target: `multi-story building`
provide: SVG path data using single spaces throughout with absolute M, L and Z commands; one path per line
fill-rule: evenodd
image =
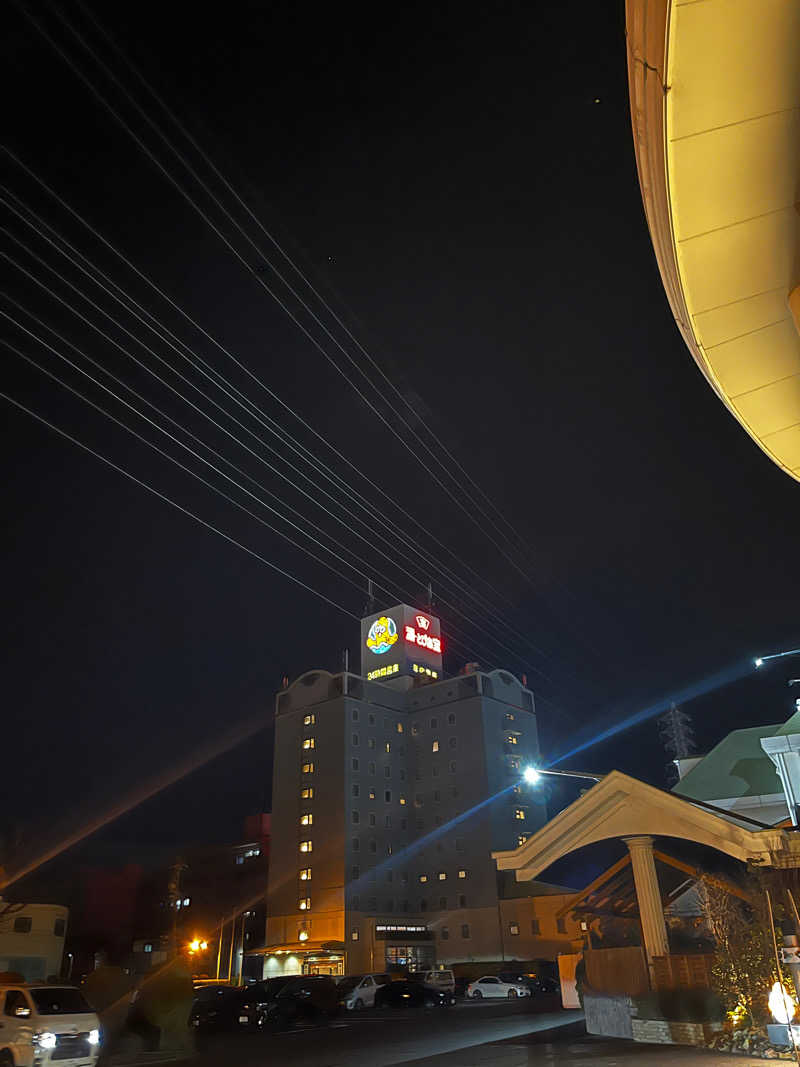
M 271 859 L 269 879 L 265 974 L 302 970 L 333 972 L 420 968 L 439 962 L 503 960 L 502 890 L 491 851 L 516 847 L 545 821 L 544 805 L 523 781 L 524 767 L 539 755 L 533 694 L 506 670 L 476 671 L 443 678 L 439 620 L 401 604 L 362 621 L 362 672 L 333 675 L 323 670 L 309 671 L 276 696 Z

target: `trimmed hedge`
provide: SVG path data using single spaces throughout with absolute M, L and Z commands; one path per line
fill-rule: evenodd
M 703 1022 L 720 1021 L 725 1018 L 725 1009 L 718 994 L 706 988 L 683 988 L 685 989 L 664 990 L 653 992 L 632 998 L 635 1016 L 643 1020 L 647 1019 L 677 1022 Z

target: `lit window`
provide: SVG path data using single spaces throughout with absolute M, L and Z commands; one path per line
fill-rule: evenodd
M 301 770 L 303 774 L 310 774 L 314 772 L 314 764 L 310 762 L 302 764 Z
M 311 840 L 304 840 L 299 842 L 299 851 L 302 853 L 307 853 L 313 851 L 313 844 Z
M 299 879 L 302 881 L 306 881 L 311 880 L 311 868 L 310 867 L 299 870 Z
M 447 879 L 447 875 L 445 871 L 441 871 L 437 873 L 438 880 L 443 881 Z
M 301 790 L 301 799 L 312 799 L 314 794 L 313 787 L 306 787 Z
M 509 759 L 509 766 L 511 770 L 520 770 L 521 766 L 521 761 L 518 757 L 514 757 Z
M 466 869 L 459 869 L 457 875 L 459 879 L 466 879 L 468 875 L 468 873 Z
M 399 798 L 399 803 L 402 807 L 406 805 L 406 798 L 405 796 L 401 794 Z
M 400 734 L 404 733 L 404 727 L 402 723 L 398 722 L 396 725 L 396 732 Z
M 390 845 L 387 845 L 386 851 L 387 855 L 392 855 L 393 853 L 393 847 L 390 843 Z
M 387 741 L 386 743 L 385 741 L 385 751 L 386 753 L 390 753 L 391 749 L 391 743 Z
M 412 736 L 414 736 L 418 735 L 419 731 L 419 727 L 417 723 L 413 723 L 411 729 Z
M 313 737 L 303 738 L 302 746 L 304 750 L 315 749 L 315 738 Z
M 302 911 L 306 911 L 311 909 L 311 897 L 303 897 L 298 902 L 298 910 Z
M 191 897 L 187 897 L 183 899 L 183 907 L 187 907 L 190 906 L 191 901 Z
M 510 732 L 505 735 L 505 740 L 507 744 L 512 745 L 518 745 L 518 736 L 516 733 Z
M 369 793 L 369 799 L 374 801 L 376 798 L 376 792 L 374 788 L 370 788 Z
M 359 931 L 356 927 L 351 930 L 351 941 L 359 941 Z
M 314 725 L 316 722 L 315 713 L 311 713 L 305 715 L 303 720 L 304 726 Z
M 151 943 L 146 943 L 143 947 L 143 951 L 146 953 L 152 953 L 153 949 L 153 944 Z
M 428 879 L 427 874 L 423 874 L 419 876 L 419 882 L 422 883 L 426 883 Z
M 235 858 L 235 864 L 240 865 L 244 863 L 244 857 L 241 855 L 237 855 Z
M 505 715 L 505 722 L 511 722 L 515 721 L 515 716 L 513 713 L 507 712 Z
M 520 834 L 517 839 L 517 843 L 518 847 L 524 845 L 528 838 L 528 834 Z
M 435 752 L 434 753 L 439 751 L 439 741 L 435 739 L 432 743 L 432 752 Z
M 525 820 L 525 813 L 524 809 L 520 808 L 516 808 L 514 811 L 514 818 L 518 820 Z
M 313 815 L 310 813 L 304 813 L 300 818 L 300 825 L 304 826 L 313 825 Z
M 509 933 L 515 936 L 519 935 L 520 931 L 519 923 L 515 922 L 511 922 L 509 925 Z

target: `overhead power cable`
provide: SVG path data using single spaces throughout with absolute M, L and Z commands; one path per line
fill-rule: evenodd
M 172 347 L 182 358 L 186 359 L 189 358 L 182 353 L 171 341 L 166 338 L 148 322 L 143 319 L 141 315 L 134 311 L 123 302 L 116 295 L 98 281 L 83 265 L 74 258 L 64 251 L 64 249 L 58 246 L 48 235 L 44 233 L 28 219 L 17 210 L 14 206 L 10 204 L 1 197 L 0 198 L 0 202 L 6 203 L 15 214 L 32 229 L 49 244 L 58 251 L 60 255 L 65 256 L 71 264 L 79 269 L 83 273 L 96 285 L 109 295 L 126 310 L 129 314 L 133 314 L 137 318 L 149 329 L 153 331 L 160 340 L 164 341 Z M 26 205 L 24 209 L 34 216 L 42 225 L 46 226 L 48 230 L 56 236 L 60 242 L 64 244 L 79 256 L 84 263 L 88 263 L 92 270 L 93 271 L 98 274 L 106 280 L 113 288 L 119 292 L 123 293 L 126 299 L 132 303 L 143 312 L 147 315 L 148 320 L 155 322 L 161 327 L 162 325 L 148 312 L 139 305 L 136 302 L 133 298 L 122 289 L 111 279 L 101 271 L 76 249 L 60 234 L 56 231 L 39 217 L 36 213 L 31 211 Z M 44 263 L 40 258 L 35 256 L 28 247 L 23 245 L 28 253 L 41 264 L 47 267 L 47 269 L 56 274 L 56 275 L 63 283 L 67 285 L 76 292 L 84 299 L 90 303 L 98 310 L 107 317 L 109 317 L 108 314 L 95 303 L 88 298 L 85 293 L 77 289 L 62 275 L 49 265 Z M 161 357 L 146 345 L 143 345 L 147 351 L 151 353 L 157 359 L 175 373 L 180 374 L 180 372 L 177 372 L 174 367 L 164 361 L 162 357 Z M 515 631 L 505 621 L 502 617 L 496 615 L 496 613 L 490 608 L 489 610 L 504 627 L 509 629 L 513 633 L 517 636 Z M 532 650 L 542 655 L 546 655 L 541 650 L 530 644 L 530 642 L 526 642 Z M 126 328 L 125 332 L 140 344 L 143 344 L 139 338 L 137 338 L 133 335 Z M 546 678 L 549 677 L 543 673 L 545 672 L 538 671 L 535 667 L 531 667 L 532 670 L 537 673 Z M 410 572 L 405 572 L 416 582 L 420 582 L 419 576 L 414 576 L 410 575 Z M 273 472 L 285 477 L 273 467 L 269 463 L 268 466 Z M 139 365 L 144 367 L 149 373 L 153 374 L 154 373 L 150 368 L 143 364 L 139 363 Z M 308 476 L 304 474 L 300 471 L 295 466 L 290 464 L 294 470 L 298 471 L 301 475 L 307 478 Z M 177 393 L 178 396 L 187 403 L 192 403 L 186 399 L 181 393 Z M 181 375 L 182 379 L 192 386 L 193 388 L 197 388 L 194 384 L 190 382 Z M 293 487 L 299 491 L 302 492 L 296 484 L 290 480 L 289 480 Z M 233 439 L 240 443 L 243 447 L 247 448 L 248 446 L 244 445 L 239 439 L 234 436 Z M 215 385 L 220 389 L 219 383 L 212 379 L 208 379 Z M 13 196 L 16 201 L 21 204 L 22 202 L 12 192 L 11 196 Z M 263 445 L 266 447 L 269 447 L 261 440 L 263 439 L 257 437 L 256 439 Z M 394 562 L 393 557 L 386 556 L 386 553 L 381 553 L 388 559 L 392 562 Z M 525 657 L 517 653 L 517 658 L 521 660 L 525 661 Z M 319 505 L 319 501 L 314 498 L 311 498 L 315 504 Z M 224 411 L 228 417 L 232 417 L 225 409 L 219 408 Z M 209 399 L 206 394 L 200 391 L 201 395 L 205 397 L 203 398 Z M 52 291 L 48 288 L 47 290 L 52 297 L 54 295 Z M 187 347 L 183 342 L 179 342 L 183 348 Z M 130 353 L 125 349 L 126 354 L 133 359 Z M 222 428 L 224 432 L 230 436 L 230 432 Z M 479 603 L 478 606 L 483 610 L 487 610 Z M 12 236 L 12 239 L 19 243 L 18 239 Z M 207 413 L 203 413 L 206 418 L 210 418 Z M 339 501 L 335 501 L 339 506 L 343 506 Z M 165 384 L 161 378 L 159 376 L 158 380 Z M 239 426 L 243 425 L 237 421 L 239 420 L 235 420 Z M 216 427 L 218 424 L 212 420 L 211 420 Z M 252 431 L 249 431 L 246 427 L 242 427 L 245 429 L 252 434 Z M 255 455 L 249 447 L 248 451 Z M 223 392 L 226 392 L 226 395 L 231 396 L 224 389 Z M 109 339 L 106 335 L 102 335 L 108 340 Z M 115 322 L 119 326 L 116 320 L 110 320 Z M 169 388 L 175 390 L 170 386 L 166 386 Z M 204 377 L 209 377 L 206 373 Z M 236 400 L 236 397 L 232 397 L 232 399 Z M 61 299 L 56 296 L 55 299 Z M 165 332 L 170 333 L 170 330 Z M 166 329 L 164 326 L 163 328 L 165 331 Z M 219 404 L 215 406 L 220 407 Z M 338 518 L 337 515 L 333 517 Z M 362 538 L 363 541 L 367 539 Z M 210 402 L 215 403 L 213 400 Z M 41 284 L 39 281 L 37 284 Z M 191 351 L 189 348 L 187 351 Z M 269 425 L 267 428 L 270 429 Z M 333 514 L 331 513 L 328 511 L 329 514 Z M 364 521 L 362 520 L 356 520 L 359 521 Z M 335 499 L 331 497 L 330 499 Z M 367 543 L 372 543 L 368 541 Z M 329 509 L 325 509 L 326 511 Z M 341 521 L 340 519 L 337 521 Z M 124 327 L 121 328 L 125 329 Z
M 210 217 L 127 122 L 67 53 L 24 6 L 15 0 L 28 20 L 128 134 L 141 150 L 212 230 L 259 284 L 285 312 L 320 353 L 348 382 L 354 391 L 405 449 L 520 575 L 532 585 L 531 577 L 508 553 L 504 547 L 484 528 L 474 514 L 423 461 L 412 446 L 397 431 L 394 426 L 338 364 L 325 347 L 261 275 L 252 271 L 251 265 Z M 129 101 L 140 116 L 182 162 L 185 168 L 236 227 L 261 258 L 268 261 L 263 252 L 242 229 L 237 222 L 218 201 L 212 192 L 152 119 L 63 14 L 54 8 L 55 14 Z M 273 265 L 272 269 L 324 331 L 352 362 L 349 354 Z
M 111 34 L 81 0 L 77 0 L 78 6 L 97 31 L 134 75 L 237 203 L 246 213 L 284 260 L 295 272 L 317 299 L 319 303 L 345 333 L 412 416 L 422 425 L 441 451 L 457 469 L 460 475 L 464 478 L 492 509 L 498 518 L 518 541 L 518 548 L 527 549 L 527 543 L 494 502 L 450 451 L 431 427 L 422 419 L 403 393 L 383 368 L 325 299 L 306 274 L 290 256 L 201 145 L 137 66 L 118 44 Z

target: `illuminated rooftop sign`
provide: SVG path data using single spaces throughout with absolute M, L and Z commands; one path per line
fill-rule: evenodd
M 418 680 L 437 680 L 442 677 L 442 660 L 443 644 L 440 628 L 440 620 L 434 616 L 401 603 L 395 607 L 377 612 L 363 619 L 361 625 L 361 674 L 369 680 L 381 680 L 408 675 Z

